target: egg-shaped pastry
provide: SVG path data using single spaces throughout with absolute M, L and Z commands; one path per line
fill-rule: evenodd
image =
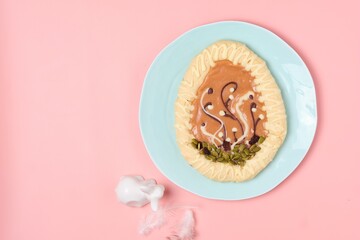
M 242 43 L 233 41 L 219 41 L 206 48 L 193 59 L 180 85 L 178 92 L 178 97 L 175 103 L 175 125 L 177 142 L 182 154 L 189 164 L 203 175 L 211 179 L 223 182 L 241 182 L 253 178 L 271 162 L 284 140 L 287 130 L 286 113 L 280 89 L 264 61 L 252 51 Z

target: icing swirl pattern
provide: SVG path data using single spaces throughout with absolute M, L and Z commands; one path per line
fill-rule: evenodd
M 256 143 L 260 136 L 266 136 L 267 132 L 264 127 L 264 123 L 267 121 L 264 103 L 259 100 L 261 94 L 257 92 L 253 83 L 254 77 L 240 65 L 235 65 L 231 62 L 227 60 L 216 61 L 214 66 L 210 69 L 203 82 L 199 87 L 197 91 L 197 96 L 192 103 L 194 107 L 190 121 L 192 133 L 197 140 L 211 143 L 223 148 L 226 152 L 234 148 L 236 144 L 245 143 L 249 145 Z

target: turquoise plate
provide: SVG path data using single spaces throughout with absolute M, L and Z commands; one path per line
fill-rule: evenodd
M 142 91 L 139 116 L 141 133 L 147 150 L 152 160 L 157 167 L 167 178 L 180 187 L 205 198 L 227 200 L 239 200 L 259 196 L 273 189 L 291 174 L 303 159 L 311 145 L 316 130 L 317 120 L 316 97 L 313 81 L 308 69 L 300 57 L 291 47 L 275 34 L 259 26 L 243 22 L 217 22 L 192 29 L 175 40 L 162 50 L 153 62 L 146 75 Z M 266 61 L 281 90 L 287 113 L 288 133 L 285 141 L 273 160 L 260 174 L 253 179 L 242 183 L 222 183 L 211 180 L 203 176 L 190 166 L 181 154 L 176 142 L 174 123 L 174 103 L 176 99 L 179 85 L 192 59 L 205 48 L 218 40 L 236 40 L 244 43 L 259 56 Z

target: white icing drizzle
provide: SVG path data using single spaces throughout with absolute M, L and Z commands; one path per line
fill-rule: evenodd
M 201 132 L 206 136 L 210 137 L 212 142 L 212 143 L 216 145 L 215 140 L 219 142 L 221 145 L 223 142 L 221 140 L 214 135 L 210 133 L 206 130 L 206 126 L 200 126 Z M 221 132 L 222 133 L 221 131 L 219 134 L 219 136 Z
M 244 100 L 247 100 L 252 93 L 253 96 L 254 92 L 252 91 L 248 91 L 247 93 L 240 97 L 235 107 L 236 111 L 239 116 L 240 120 L 243 122 L 244 126 L 244 131 L 243 135 L 239 138 L 238 138 L 236 142 L 235 142 L 231 145 L 231 149 L 233 149 L 235 146 L 237 144 L 243 140 L 248 134 L 249 130 L 249 126 L 244 116 L 241 112 L 240 110 L 240 106 L 243 104 Z
M 200 128 L 203 134 L 210 137 L 212 142 L 212 143 L 216 145 L 215 140 L 219 141 L 222 145 L 223 141 L 216 137 L 216 136 L 222 128 L 223 128 L 224 124 L 222 120 L 215 116 L 210 113 L 204 108 L 203 99 L 206 93 L 208 92 L 209 88 L 207 88 L 203 93 L 200 100 L 200 104 L 203 111 L 214 118 L 218 120 L 221 124 L 221 125 L 217 131 L 213 134 L 210 133 L 206 131 L 206 126 L 204 126 Z

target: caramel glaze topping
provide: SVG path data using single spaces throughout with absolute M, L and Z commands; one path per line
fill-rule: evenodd
M 197 97 L 192 103 L 194 107 L 190 122 L 192 126 L 192 133 L 197 140 L 211 143 L 228 151 L 237 144 L 245 143 L 248 145 L 252 145 L 256 143 L 261 135 L 267 137 L 267 131 L 264 127 L 264 124 L 267 120 L 266 113 L 264 110 L 264 104 L 261 100 L 261 94 L 256 91 L 253 83 L 254 77 L 252 77 L 250 72 L 240 65 L 235 65 L 230 61 L 226 60 L 222 60 L 216 62 L 214 67 L 210 69 L 202 84 L 197 91 Z

